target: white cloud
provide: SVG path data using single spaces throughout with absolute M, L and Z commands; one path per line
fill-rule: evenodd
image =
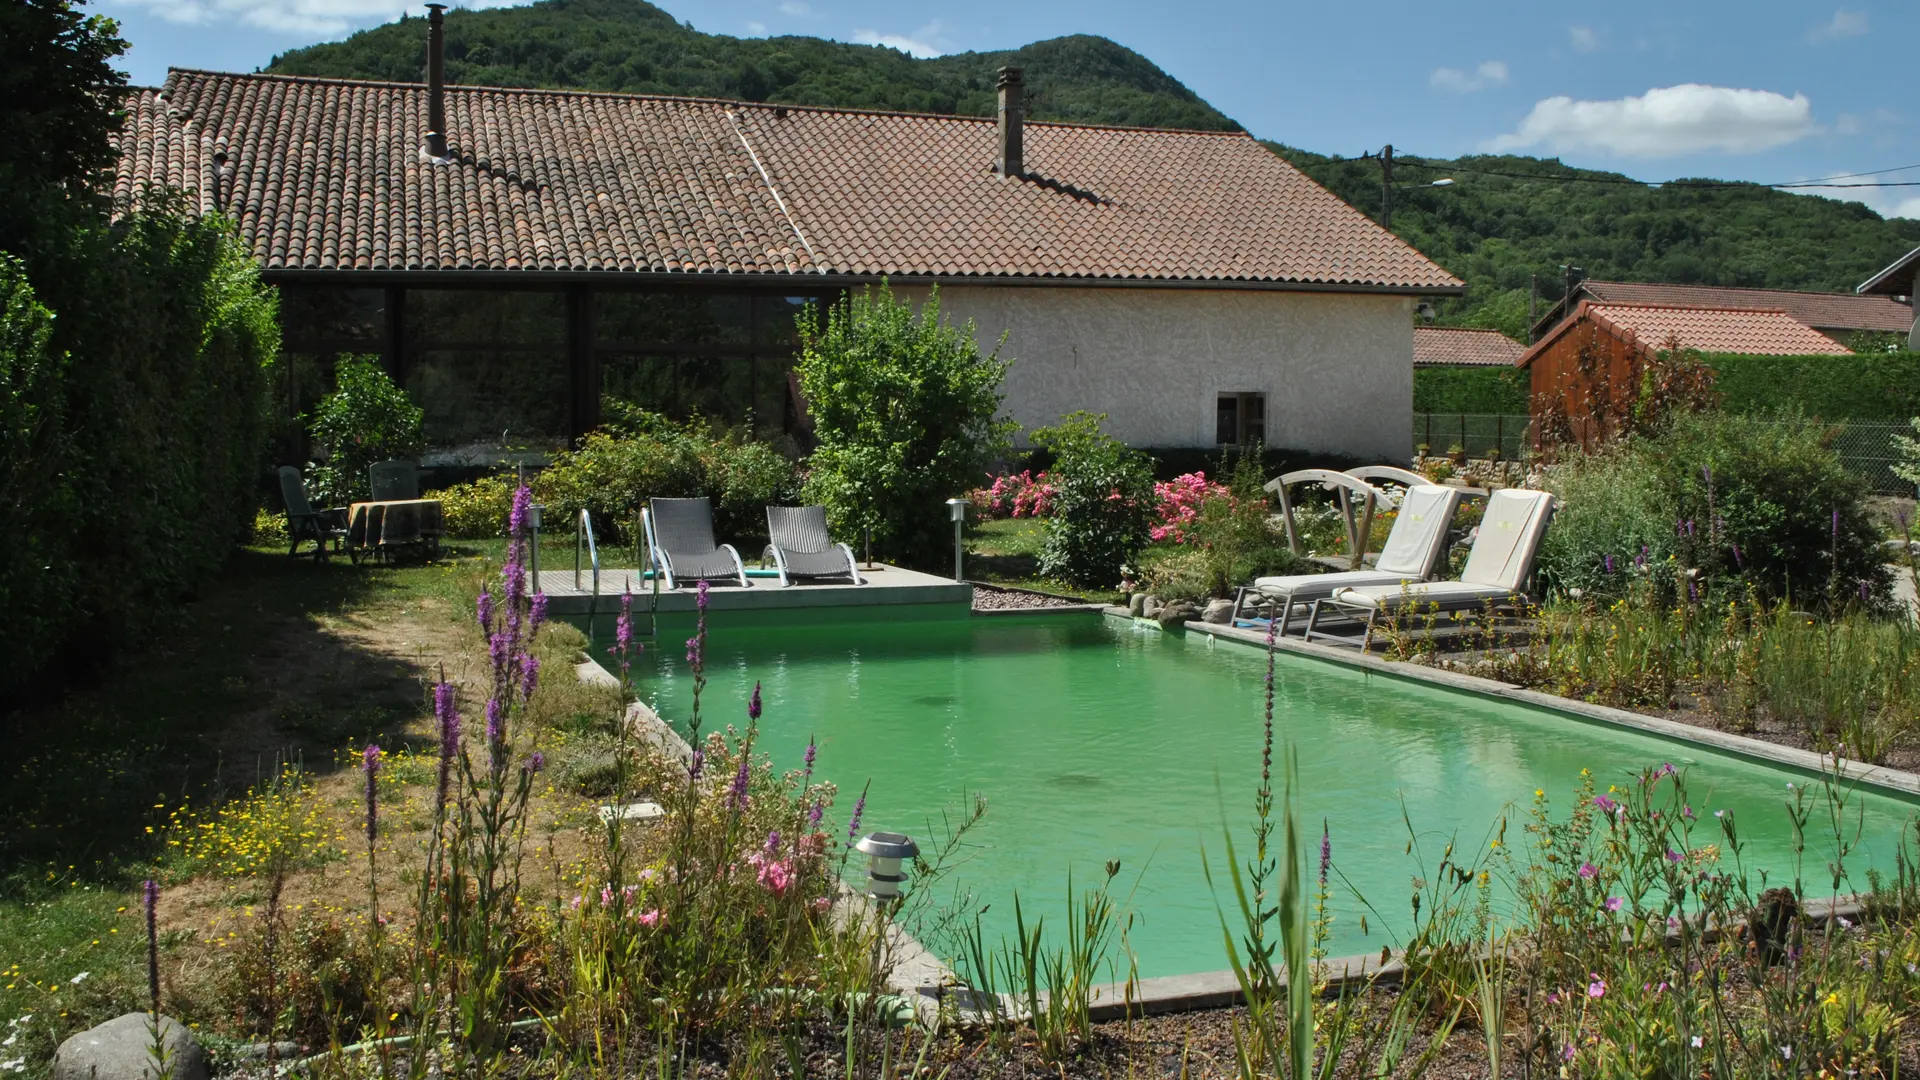
M 797 17 L 803 17 L 812 14 L 810 6 L 801 0 L 783 0 L 778 6 L 778 10 L 787 15 Z
M 1835 11 L 1831 20 L 1808 31 L 1807 38 L 1809 42 L 1820 43 L 1865 35 L 1869 30 L 1868 14 L 1864 11 L 1851 11 L 1840 9 Z
M 1575 52 L 1588 53 L 1598 51 L 1601 47 L 1601 33 L 1591 26 L 1575 25 L 1568 28 L 1569 41 Z
M 869 29 L 856 29 L 851 37 L 855 43 L 867 45 L 881 45 L 902 51 L 917 58 L 927 58 L 941 55 L 948 50 L 935 43 L 939 38 L 941 29 L 940 21 L 936 20 L 916 30 L 911 35 L 885 34 Z
M 1430 77 L 1430 84 L 1436 88 L 1459 93 L 1469 93 L 1506 82 L 1510 73 L 1505 62 L 1494 60 L 1482 61 L 1471 73 L 1456 68 L 1442 67 L 1434 70 Z
M 1848 113 L 1841 113 L 1836 118 L 1834 128 L 1836 134 L 1844 136 L 1859 135 L 1864 129 L 1864 124 L 1860 116 Z
M 1815 132 L 1809 99 L 1799 93 L 1790 98 L 1771 91 L 1688 84 L 1652 89 L 1642 96 L 1606 101 L 1576 101 L 1564 95 L 1538 101 L 1516 131 L 1488 141 L 1487 148 L 1499 152 L 1542 146 L 1558 151 L 1597 151 L 1626 157 L 1658 157 L 1718 151 L 1733 154 L 1753 153 L 1788 144 Z
M 767 32 L 767 28 L 765 24 L 757 21 L 750 20 L 746 22 L 745 27 L 749 35 L 758 36 L 764 36 Z
M 190 25 L 213 25 L 235 22 L 269 31 L 303 35 L 335 35 L 393 20 L 403 13 L 419 14 L 419 5 L 405 0 L 120 0 L 124 3 L 144 7 L 163 20 Z M 467 0 L 460 6 L 472 8 L 510 6 L 528 0 Z

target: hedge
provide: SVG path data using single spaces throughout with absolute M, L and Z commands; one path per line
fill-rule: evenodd
M 1417 368 L 1414 372 L 1413 411 L 1421 413 L 1490 414 L 1520 415 L 1528 413 L 1529 391 L 1529 375 L 1525 369 L 1503 367 L 1435 367 Z
M 1851 419 L 1907 420 L 1920 415 L 1920 352 L 1899 352 L 1849 355 L 1769 356 L 1706 353 L 1701 359 L 1716 371 L 1715 385 L 1726 411 L 1738 413 L 1770 412 L 1794 405 L 1806 414 L 1828 420 Z
M 93 657 L 154 633 L 173 607 L 219 569 L 252 522 L 266 426 L 266 367 L 275 357 L 279 338 L 274 295 L 259 282 L 256 267 L 223 222 L 163 213 L 129 215 L 111 228 L 83 229 L 68 236 L 63 251 L 39 252 L 32 268 L 0 255 L 0 537 L 0 605 L 9 615 L 0 625 L 0 698 L 10 697 L 64 657 Z

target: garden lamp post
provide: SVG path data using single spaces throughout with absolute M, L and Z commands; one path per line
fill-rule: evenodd
M 946 501 L 954 527 L 954 549 L 955 567 L 954 578 L 957 582 L 963 579 L 963 529 L 968 500 L 964 498 L 952 498 Z
M 901 884 L 907 879 L 901 868 L 902 860 L 914 858 L 920 853 L 917 845 L 905 834 L 875 830 L 855 843 L 855 849 L 870 856 L 868 896 L 874 900 L 884 903 L 898 898 Z
M 529 594 L 536 594 L 540 592 L 539 538 L 544 504 L 533 503 L 529 505 L 528 526 L 530 534 L 529 555 L 531 585 Z

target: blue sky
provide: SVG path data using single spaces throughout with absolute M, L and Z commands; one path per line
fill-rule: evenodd
M 1356 154 L 1390 141 L 1400 153 L 1446 156 L 1497 149 L 1547 156 L 1649 180 L 1705 176 L 1777 183 L 1920 164 L 1920 98 L 1914 94 L 1912 44 L 1920 39 L 1920 3 L 1831 4 L 1622 0 L 1608 5 L 1407 2 L 1305 3 L 1220 0 L 1093 5 L 1032 0 L 973 0 L 963 5 L 900 4 L 871 0 L 668 0 L 660 5 L 701 31 L 737 35 L 804 34 L 897 47 L 917 54 L 1003 48 L 1069 33 L 1103 34 L 1142 53 L 1259 136 L 1327 153 Z M 393 19 L 406 6 L 399 0 L 95 0 L 90 9 L 117 17 L 132 48 L 124 64 L 137 83 L 157 84 L 171 65 L 250 71 L 281 51 Z M 1858 198 L 1884 213 L 1920 218 L 1920 187 L 1830 191 L 1833 197 Z M 1920 182 L 1920 168 L 1866 179 Z

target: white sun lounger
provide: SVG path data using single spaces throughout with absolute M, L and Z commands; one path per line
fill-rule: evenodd
M 1422 615 L 1477 610 L 1488 605 L 1528 601 L 1526 586 L 1553 511 L 1553 496 L 1546 492 L 1504 488 L 1490 494 L 1486 509 L 1460 580 L 1400 585 L 1346 586 L 1314 602 L 1304 635 L 1310 640 L 1317 637 L 1353 641 L 1352 636 L 1327 633 L 1316 628 L 1323 612 L 1332 609 L 1366 625 L 1357 642 L 1366 649 L 1378 618 L 1410 609 Z
M 1422 483 L 1408 487 L 1401 500 L 1399 513 L 1373 569 L 1257 578 L 1252 585 L 1239 591 L 1234 612 L 1236 620 L 1249 592 L 1278 605 L 1276 636 L 1286 636 L 1295 605 L 1305 605 L 1329 596 L 1341 588 L 1357 586 L 1399 586 L 1406 583 L 1427 581 L 1443 568 L 1448 550 L 1448 536 L 1462 493 L 1456 488 Z

